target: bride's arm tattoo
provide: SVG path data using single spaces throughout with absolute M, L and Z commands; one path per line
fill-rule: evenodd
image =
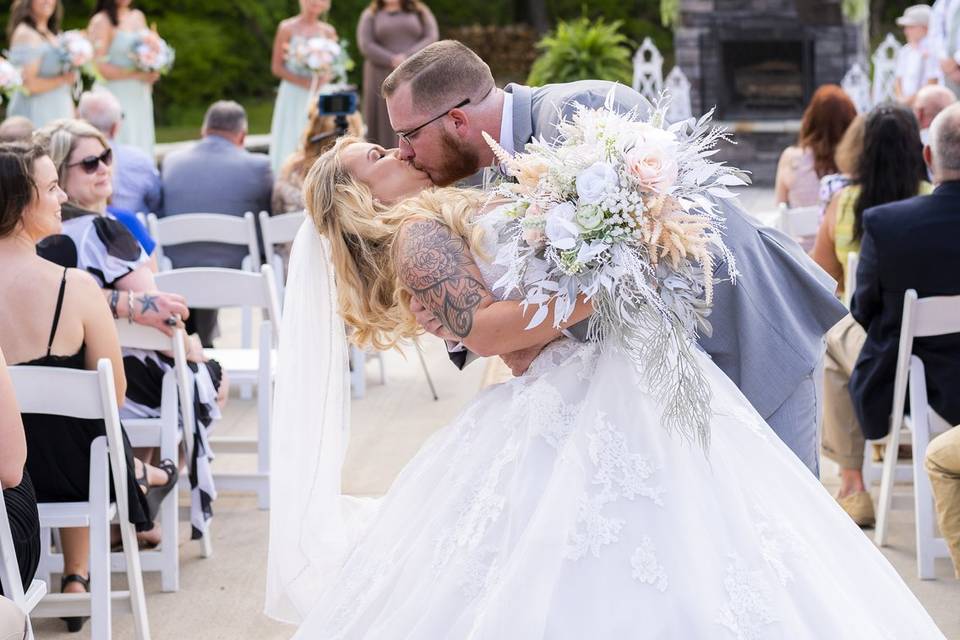
M 464 338 L 471 333 L 475 313 L 485 299 L 489 299 L 490 295 L 480 277 L 466 242 L 440 222 L 431 220 L 416 220 L 405 224 L 398 239 L 398 248 L 396 255 L 398 276 L 415 297 L 441 321 L 445 327 L 460 338 Z

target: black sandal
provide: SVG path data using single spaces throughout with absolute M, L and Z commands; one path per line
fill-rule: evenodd
M 77 574 L 68 574 L 61 577 L 61 593 L 63 593 L 66 586 L 71 583 L 75 582 L 83 586 L 86 592 L 89 593 L 89 578 L 81 576 Z M 62 620 L 66 623 L 68 632 L 75 633 L 81 630 L 88 617 L 63 617 Z
M 167 473 L 168 478 L 166 484 L 150 486 L 146 494 L 146 499 L 148 507 L 148 517 L 150 521 L 155 520 L 161 504 L 166 497 L 175 486 L 179 477 L 179 470 L 174 462 L 169 459 L 163 459 L 156 467 Z M 145 474 L 146 476 L 146 469 L 144 469 Z

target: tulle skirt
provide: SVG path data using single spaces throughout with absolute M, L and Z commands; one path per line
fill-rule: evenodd
M 74 105 L 71 93 L 71 87 L 64 85 L 50 91 L 33 95 L 28 95 L 21 93 L 14 94 L 7 108 L 7 116 L 22 116 L 28 118 L 33 124 L 35 128 L 43 127 L 58 119 L 70 119 L 74 117 Z
M 625 356 L 590 344 L 559 342 L 544 352 L 526 375 L 485 390 L 454 422 L 434 435 L 398 477 L 363 534 L 351 546 L 297 633 L 296 638 L 441 639 L 661 639 L 770 638 L 782 639 L 869 638 L 927 639 L 944 637 L 892 567 L 803 464 L 782 443 L 730 381 L 704 354 L 697 357 L 712 391 L 712 443 L 708 452 L 661 427 L 662 398 L 648 389 Z
M 272 117 L 270 147 L 269 154 L 272 168 L 275 176 L 279 174 L 279 169 L 288 158 L 297 150 L 304 130 L 308 123 L 309 91 L 290 82 L 281 81 Z
M 123 109 L 124 117 L 116 139 L 117 143 L 130 145 L 140 148 L 152 158 L 154 153 L 155 136 L 154 113 L 152 97 L 152 85 L 138 80 L 130 79 L 104 82 L 103 87 L 113 93 Z

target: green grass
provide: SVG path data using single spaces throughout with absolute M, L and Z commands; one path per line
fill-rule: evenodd
M 156 127 L 156 142 L 161 143 L 174 142 L 197 139 L 200 135 L 200 129 L 207 106 L 199 105 L 195 106 L 179 108 L 174 116 L 172 124 Z M 269 134 L 274 103 L 273 99 L 255 98 L 237 100 L 245 107 L 248 117 L 250 134 Z

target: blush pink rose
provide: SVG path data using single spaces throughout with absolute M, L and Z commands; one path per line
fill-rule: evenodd
M 652 126 L 645 126 L 641 131 L 634 145 L 624 156 L 627 171 L 637 182 L 641 188 L 663 192 L 669 190 L 677 180 L 678 170 L 676 159 L 677 145 L 676 140 L 672 133 Z

